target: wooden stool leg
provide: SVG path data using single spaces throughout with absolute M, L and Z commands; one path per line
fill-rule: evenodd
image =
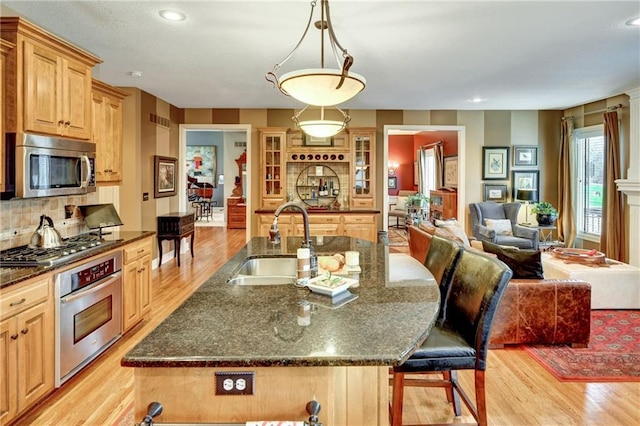
M 403 399 L 404 387 L 404 373 L 394 372 L 393 375 L 392 398 L 392 421 L 391 426 L 402 426 Z
M 446 389 L 447 399 L 452 405 L 453 410 L 455 416 L 461 416 L 461 410 L 460 397 L 457 391 L 453 385 L 454 382 L 457 383 L 457 371 L 444 371 L 443 374 L 443 378 L 448 381 L 452 382 L 452 386 Z
M 194 258 L 194 242 L 195 232 L 192 232 L 191 234 L 190 249 L 192 258 Z
M 487 426 L 487 414 L 485 392 L 485 370 L 475 370 L 475 383 L 476 401 L 476 405 L 478 417 L 477 421 L 479 426 Z

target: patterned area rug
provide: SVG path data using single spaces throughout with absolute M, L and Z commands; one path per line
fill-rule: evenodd
M 405 229 L 389 228 L 388 233 L 389 246 L 408 246 L 408 231 Z
M 611 382 L 618 381 L 633 382 L 640 381 L 640 310 L 593 310 L 591 314 L 591 331 L 590 342 L 587 348 L 575 349 L 565 345 L 544 346 L 540 345 L 524 347 L 524 350 L 543 366 L 560 381 L 601 382 Z

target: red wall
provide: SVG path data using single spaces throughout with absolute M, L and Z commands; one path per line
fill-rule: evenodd
M 400 190 L 414 190 L 413 179 L 413 164 L 415 156 L 414 145 L 414 139 L 413 135 L 389 135 L 388 158 L 389 163 L 397 162 L 399 166 L 396 172 L 393 176 L 397 176 L 397 189 L 389 189 L 388 195 L 397 195 Z

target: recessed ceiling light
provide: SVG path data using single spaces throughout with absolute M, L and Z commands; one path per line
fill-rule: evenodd
M 626 22 L 626 25 L 633 26 L 640 26 L 640 17 L 636 17 L 636 18 L 631 19 Z
M 128 74 L 133 78 L 138 78 L 142 77 L 143 73 L 140 71 L 130 71 Z
M 174 21 L 182 21 L 186 19 L 186 15 L 180 12 L 171 10 L 163 10 L 159 12 L 159 13 L 161 17 L 167 20 Z
M 468 102 L 479 103 L 483 101 L 485 100 L 479 97 L 475 97 L 468 100 L 470 101 Z

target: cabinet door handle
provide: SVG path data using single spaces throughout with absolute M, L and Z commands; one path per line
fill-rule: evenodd
M 9 337 L 13 340 L 17 340 L 18 336 L 18 334 L 14 334 Z
M 22 329 L 21 332 L 24 336 L 25 335 L 27 334 L 29 330 L 26 328 L 24 329 Z
M 63 121 L 62 119 L 58 121 L 59 126 L 60 125 L 63 125 L 64 123 L 64 119 Z
M 66 125 L 64 126 L 68 126 L 66 127 L 70 126 L 71 122 L 70 124 L 70 121 L 66 121 L 64 124 Z
M 16 302 L 12 302 L 10 303 L 10 307 L 16 306 L 21 304 L 25 302 L 26 302 L 26 298 L 22 298 L 21 300 Z

